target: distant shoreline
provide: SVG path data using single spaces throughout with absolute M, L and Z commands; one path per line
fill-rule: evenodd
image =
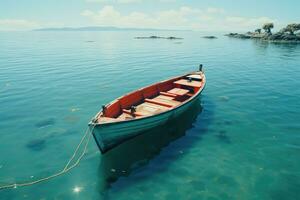
M 167 29 L 161 29 L 143 28 L 130 28 L 112 27 L 106 27 L 98 26 L 94 26 L 92 27 L 70 27 L 52 28 L 47 28 L 33 29 L 32 31 L 70 31 L 174 31 L 178 32 L 190 31 L 192 30 L 185 30 Z

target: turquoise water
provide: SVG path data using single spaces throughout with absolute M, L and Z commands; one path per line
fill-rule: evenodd
M 184 37 L 184 40 L 134 40 L 134 36 L 147 36 L 155 33 L 143 32 L 1 32 L 0 37 L 0 184 L 29 180 L 49 175 L 63 168 L 81 138 L 89 120 L 99 110 L 102 105 L 125 93 L 143 86 L 197 69 L 199 63 L 204 63 L 207 80 L 207 85 L 198 103 L 191 108 L 190 112 L 166 126 L 148 132 L 143 136 L 127 142 L 105 155 L 101 156 L 94 141 L 90 142 L 87 154 L 78 167 L 67 174 L 45 183 L 27 187 L 0 191 L 0 199 L 199 199 L 300 199 L 300 64 L 300 45 L 262 43 L 249 40 L 230 39 L 218 34 L 219 38 L 215 40 L 202 39 L 203 34 L 195 32 L 156 33 L 160 35 Z

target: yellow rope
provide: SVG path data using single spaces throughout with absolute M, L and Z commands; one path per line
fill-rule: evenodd
M 88 127 L 80 142 L 77 146 L 73 154 L 66 165 L 65 165 L 64 169 L 52 175 L 32 181 L 20 183 L 16 183 L 4 185 L 0 186 L 0 190 L 27 186 L 33 185 L 38 183 L 43 182 L 62 175 L 66 173 L 78 165 L 82 159 L 85 154 L 90 140 L 91 134 L 94 128 L 94 125 L 90 131 Z M 76 156 L 80 148 L 86 137 L 87 136 L 88 136 L 83 151 L 75 162 L 70 167 L 70 165 Z

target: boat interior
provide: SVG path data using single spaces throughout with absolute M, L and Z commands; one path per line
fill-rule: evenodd
M 144 117 L 161 113 L 174 108 L 184 103 L 194 96 L 204 85 L 204 77 L 202 72 L 194 72 L 196 73 L 189 74 L 164 81 L 148 86 L 127 94 L 115 100 L 106 106 L 102 106 L 102 111 L 97 117 L 97 121 L 95 122 L 102 123 L 115 122 L 129 120 Z

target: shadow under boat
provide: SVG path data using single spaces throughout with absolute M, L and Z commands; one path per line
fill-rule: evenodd
M 198 115 L 202 112 L 202 108 L 201 103 L 199 99 L 194 102 L 190 106 L 184 113 L 163 125 L 149 130 L 142 134 L 132 139 L 125 142 L 111 150 L 101 156 L 101 162 L 99 168 L 99 173 L 100 181 L 98 186 L 102 193 L 114 182 L 121 176 L 128 176 L 132 171 L 137 169 L 147 164 L 151 158 L 160 153 L 163 147 L 167 146 L 170 142 L 175 140 L 185 135 L 186 131 L 191 128 L 193 123 L 196 119 Z

